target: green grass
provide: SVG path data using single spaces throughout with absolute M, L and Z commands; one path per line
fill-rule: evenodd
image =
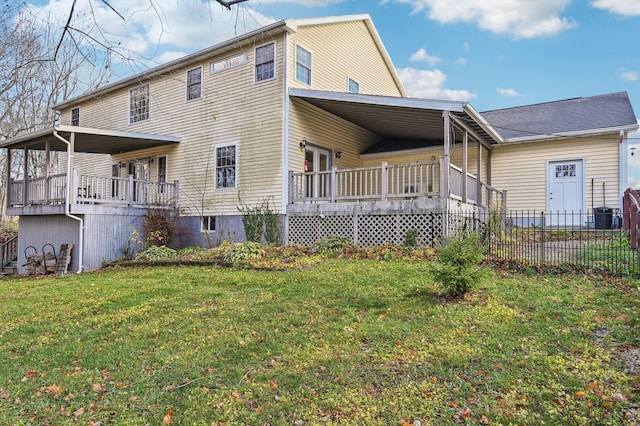
M 640 403 L 638 378 L 627 374 L 620 351 L 638 344 L 640 298 L 637 281 L 614 281 L 573 276 L 493 276 L 458 301 L 442 299 L 427 275 L 427 262 L 387 262 L 338 259 L 300 270 L 278 271 L 231 270 L 212 267 L 157 267 L 107 270 L 63 278 L 13 279 L 0 282 L 0 418 L 3 424 L 188 424 L 411 424 L 418 419 L 423 424 L 620 424 L 637 422 L 633 409 Z

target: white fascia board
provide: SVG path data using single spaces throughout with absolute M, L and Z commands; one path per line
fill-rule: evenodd
M 139 83 L 189 65 L 207 60 L 208 58 L 222 54 L 230 50 L 237 48 L 239 43 L 250 40 L 266 33 L 269 35 L 275 35 L 281 32 L 290 32 L 295 30 L 287 26 L 286 20 L 281 20 L 271 24 L 202 50 L 196 52 L 142 72 L 68 100 L 53 105 L 52 110 L 60 110 L 81 102 L 96 97 L 103 96 L 108 93 L 129 86 L 134 83 Z
M 630 125 L 596 129 L 585 130 L 552 134 L 520 137 L 509 139 L 505 139 L 504 142 L 510 144 L 525 143 L 556 140 L 582 137 L 597 136 L 614 133 L 617 134 L 621 131 L 625 132 L 638 129 L 638 124 L 634 125 Z
M 485 132 L 499 144 L 505 141 L 494 128 L 486 121 L 482 115 L 478 112 L 468 103 L 464 107 L 465 112 L 477 123 L 482 127 Z
M 287 26 L 296 32 L 297 27 L 306 26 L 322 25 L 347 22 L 366 20 L 370 20 L 370 14 L 354 14 L 352 15 L 344 15 L 320 17 L 311 18 L 289 19 L 285 20 Z
M 463 112 L 466 103 L 458 101 L 436 100 L 375 95 L 367 95 L 304 89 L 293 88 L 289 88 L 289 95 L 294 97 L 303 98 L 310 98 L 324 100 L 376 105 L 381 105 L 395 107 L 402 107 L 418 109 L 457 112 Z
M 24 143 L 29 141 L 29 140 L 53 134 L 55 127 L 50 127 L 23 135 L 18 136 L 4 140 L 4 141 L 0 142 L 0 148 L 10 147 L 11 146 Z
M 167 142 L 180 142 L 181 138 L 176 136 L 158 135 L 141 133 L 121 131 L 74 126 L 64 125 L 59 125 L 54 128 L 58 132 L 64 132 L 80 134 L 84 134 L 106 136 L 124 138 L 155 140 Z

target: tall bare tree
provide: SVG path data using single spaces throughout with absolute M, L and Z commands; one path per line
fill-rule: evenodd
M 46 23 L 39 18 L 24 12 L 20 5 L 6 6 L 0 12 L 0 140 L 41 129 L 52 125 L 56 119 L 51 108 L 55 103 L 100 84 L 107 75 L 107 68 L 96 65 L 97 51 L 90 49 L 81 49 L 69 40 L 64 40 L 60 43 L 59 34 L 52 30 L 53 26 Z M 7 152 L 3 149 L 0 153 L 0 202 L 2 207 L 0 219 L 4 219 L 4 210 L 7 184 L 6 159 Z M 36 152 L 30 152 L 28 175 L 40 176 L 45 166 L 43 156 Z M 18 151 L 12 157 L 14 170 L 21 170 L 18 166 L 23 161 L 22 152 Z M 56 57 L 54 61 L 51 52 L 57 48 Z M 55 163 L 57 159 L 54 155 L 50 160 Z

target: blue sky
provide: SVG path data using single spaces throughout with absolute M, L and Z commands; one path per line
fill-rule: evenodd
M 122 75 L 177 58 L 279 19 L 366 13 L 370 15 L 401 77 L 410 96 L 468 101 L 479 111 L 622 91 L 629 93 L 636 115 L 640 118 L 640 51 L 637 46 L 640 39 L 640 0 L 293 0 L 251 0 L 235 5 L 230 12 L 213 1 L 191 0 L 163 0 L 159 9 L 150 8 L 150 0 L 112 0 L 108 2 L 125 17 L 124 21 L 98 1 L 78 0 L 76 20 L 95 21 L 136 58 L 136 64 L 118 68 Z M 633 134 L 631 142 L 639 144 L 636 154 L 630 158 L 630 184 L 640 187 L 640 134 Z M 37 2 L 39 8 L 53 15 L 68 11 L 72 0 Z M 91 3 L 94 13 L 82 12 Z

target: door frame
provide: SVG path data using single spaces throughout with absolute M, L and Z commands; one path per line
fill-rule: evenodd
M 587 198 L 586 189 L 586 159 L 582 157 L 575 157 L 573 158 L 567 158 L 546 160 L 546 177 L 545 200 L 545 210 L 547 215 L 557 213 L 551 212 L 551 203 L 550 199 L 551 191 L 551 187 L 554 179 L 552 166 L 558 163 L 580 163 L 581 167 L 581 175 L 578 179 L 579 190 L 578 210 L 573 213 L 582 213 L 585 217 L 589 215 L 586 209 L 586 202 Z M 563 223 L 559 223 L 559 225 L 566 225 Z M 577 223 L 584 222 L 582 220 Z M 572 222 L 576 222 L 574 219 Z
M 309 171 L 316 173 L 323 171 L 330 171 L 332 167 L 332 156 L 333 150 L 316 145 L 308 144 L 305 146 L 304 155 L 305 163 L 307 160 L 307 154 L 312 152 L 313 163 L 309 169 Z M 308 196 L 315 198 L 319 198 L 328 196 L 328 189 L 330 186 L 329 179 L 329 175 L 318 175 L 309 175 L 307 182 L 307 186 Z M 327 161 L 326 170 L 320 170 L 320 158 L 322 154 L 326 155 Z M 321 192 L 321 186 L 325 186 Z M 319 179 L 322 176 L 324 179 Z

